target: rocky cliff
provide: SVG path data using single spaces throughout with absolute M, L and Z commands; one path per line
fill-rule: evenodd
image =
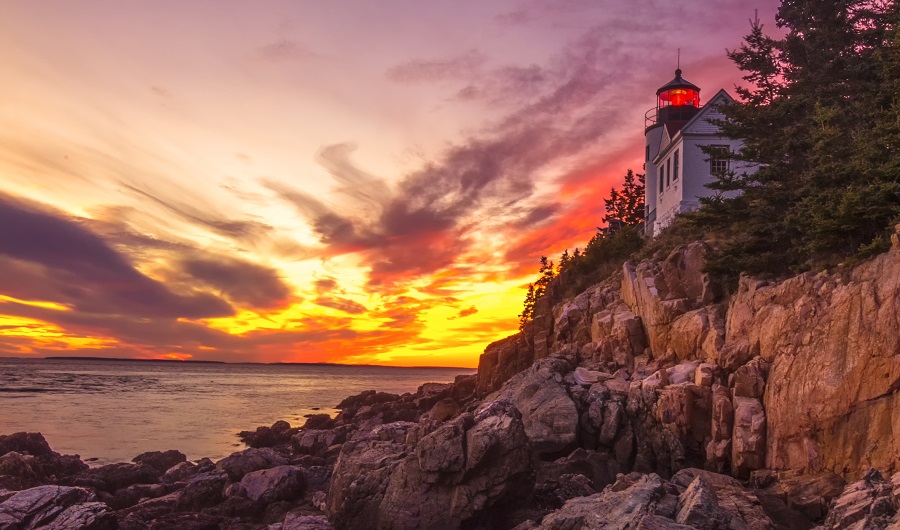
M 643 414 L 658 418 L 678 439 L 677 455 L 684 454 L 685 461 L 745 478 L 758 469 L 812 473 L 830 472 L 854 481 L 873 468 L 889 473 L 898 472 L 900 417 L 900 287 L 900 251 L 897 247 L 847 273 L 808 273 L 778 283 L 743 277 L 736 293 L 724 300 L 721 288 L 702 271 L 706 246 L 699 242 L 676 250 L 664 259 L 624 264 L 621 274 L 569 300 L 559 301 L 551 289 L 536 317 L 522 333 L 490 345 L 480 361 L 477 390 L 485 395 L 500 388 L 514 371 L 544 357 L 564 357 L 601 380 L 617 372 L 627 387 L 628 403 L 636 403 L 638 395 L 651 406 L 631 419 L 643 422 Z M 672 383 L 672 371 L 687 375 L 687 383 Z M 660 469 L 659 458 L 649 467 Z
M 536 304 L 535 317 L 521 333 L 487 346 L 476 376 L 461 376 L 452 384 L 429 383 L 404 396 L 369 391 L 343 400 L 338 417 L 312 416 L 300 429 L 283 422 L 240 434 L 250 448 L 218 461 L 187 462 L 178 451 L 140 455 L 132 462 L 89 469 L 78 457 L 55 454 L 39 434 L 0 435 L 0 529 L 229 529 L 233 530 L 358 529 L 670 530 L 699 529 L 900 529 L 900 441 L 900 402 L 900 237 L 894 237 L 894 249 L 845 273 L 806 274 L 776 283 L 744 278 L 730 297 L 702 271 L 707 248 L 702 242 L 685 246 L 660 259 L 624 264 L 620 273 L 568 300 L 554 283 Z

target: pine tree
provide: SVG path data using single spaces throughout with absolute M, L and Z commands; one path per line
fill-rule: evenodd
M 645 208 L 644 203 L 645 175 L 641 174 L 636 175 L 629 169 L 624 177 L 621 192 L 612 187 L 609 198 L 604 199 L 606 214 L 602 220 L 610 225 L 613 221 L 625 226 L 637 226 L 643 222 Z
M 535 293 L 534 284 L 529 284 L 527 293 L 524 301 L 522 313 L 519 316 L 519 329 L 520 331 L 524 329 L 525 324 L 533 319 L 533 315 L 535 299 Z
M 741 191 L 740 196 L 726 200 L 719 196 L 704 200 L 704 208 L 693 217 L 701 224 L 726 233 L 726 242 L 710 260 L 711 271 L 733 276 L 741 272 L 779 274 L 839 261 L 876 241 L 890 223 L 900 216 L 900 179 L 897 138 L 898 76 L 896 65 L 899 51 L 897 0 L 783 0 L 776 19 L 787 35 L 778 39 L 767 36 L 759 21 L 754 21 L 742 47 L 728 53 L 751 86 L 737 89 L 742 101 L 722 107 L 726 119 L 718 123 L 727 136 L 743 140 L 743 147 L 733 158 L 762 164 L 752 175 L 721 175 L 710 187 L 719 191 Z
M 556 271 L 557 274 L 561 273 L 569 264 L 571 259 L 567 248 L 561 255 Z
M 540 275 L 538 279 L 535 283 L 535 293 L 534 297 L 536 301 L 545 294 L 547 287 L 555 276 L 554 265 L 546 256 L 542 256 L 540 261 L 541 265 L 539 272 Z

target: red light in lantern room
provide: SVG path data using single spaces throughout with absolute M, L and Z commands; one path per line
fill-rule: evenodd
M 691 89 L 683 88 L 674 88 L 660 93 L 659 98 L 660 107 L 675 106 L 688 106 L 699 107 L 699 92 Z

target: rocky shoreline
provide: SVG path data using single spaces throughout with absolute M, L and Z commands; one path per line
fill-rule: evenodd
M 547 529 L 900 529 L 900 440 L 897 436 L 900 376 L 900 240 L 891 251 L 844 274 L 806 274 L 775 284 L 743 278 L 738 292 L 726 299 L 717 285 L 701 272 L 706 246 L 699 242 L 646 262 L 625 265 L 621 273 L 571 299 L 559 300 L 552 283 L 523 332 L 488 346 L 476 375 L 458 377 L 452 384 L 425 383 L 414 393 L 398 395 L 369 391 L 343 400 L 338 416 L 313 415 L 299 428 L 283 422 L 239 434 L 249 448 L 218 461 L 189 462 L 177 451 L 141 454 L 131 462 L 90 468 L 76 456 L 56 454 L 37 432 L 0 436 L 0 529 L 158 530 L 163 529 L 287 530 L 308 529 Z

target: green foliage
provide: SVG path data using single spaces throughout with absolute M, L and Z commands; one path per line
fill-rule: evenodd
M 555 276 L 555 271 L 553 262 L 548 260 L 547 256 L 542 256 L 540 261 L 541 265 L 539 271 L 540 276 L 534 283 L 535 288 L 534 297 L 536 300 L 544 295 L 547 287 Z
M 525 300 L 523 306 L 523 312 L 519 316 L 520 325 L 519 326 L 520 331 L 524 329 L 525 324 L 529 321 L 533 319 L 535 297 L 534 284 L 529 284 Z
M 603 221 L 608 223 L 609 228 L 600 228 L 588 243 L 583 252 L 577 247 L 570 256 L 567 248 L 560 257 L 558 267 L 554 269 L 554 263 L 542 255 L 538 279 L 529 288 L 520 317 L 520 330 L 533 318 L 535 302 L 545 294 L 550 284 L 554 281 L 563 296 L 573 295 L 617 270 L 623 261 L 640 249 L 644 242 L 640 232 L 644 217 L 644 175 L 628 170 L 623 179 L 621 190 L 612 189 L 609 197 L 604 200 L 606 211 Z
M 644 221 L 645 175 L 641 174 L 635 175 L 630 168 L 624 177 L 621 192 L 612 187 L 609 198 L 604 199 L 606 211 L 603 221 L 610 224 L 614 221 L 626 226 L 638 226 Z
M 720 235 L 721 243 L 710 257 L 709 271 L 732 279 L 742 271 L 760 275 L 779 275 L 842 262 L 860 252 L 867 253 L 884 246 L 876 241 L 900 211 L 900 14 L 897 0 L 783 0 L 776 19 L 787 35 L 778 39 L 767 36 L 758 21 L 754 21 L 742 47 L 728 53 L 751 86 L 737 89 L 742 101 L 722 107 L 726 119 L 719 123 L 727 136 L 744 140 L 742 151 L 731 155 L 735 160 L 761 163 L 759 171 L 749 175 L 720 175 L 710 187 L 720 192 L 739 191 L 741 195 L 729 198 L 722 194 L 704 200 L 702 209 L 688 216 L 697 226 Z

